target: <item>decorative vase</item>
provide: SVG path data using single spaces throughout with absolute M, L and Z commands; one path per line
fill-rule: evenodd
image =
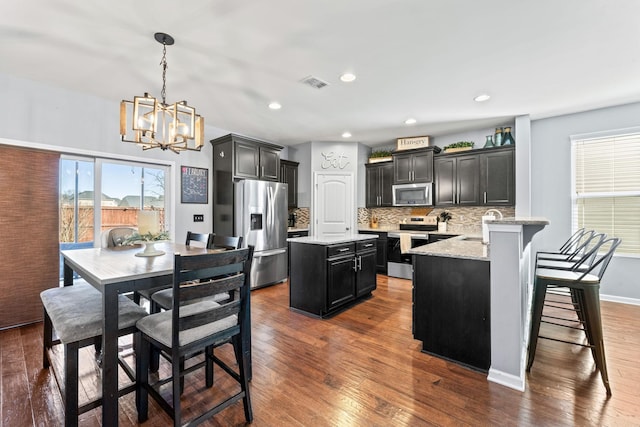
M 502 145 L 503 137 L 503 129 L 499 127 L 495 129 L 495 133 L 494 144 L 496 146 L 500 146 Z
M 493 140 L 493 135 L 487 135 L 486 138 L 486 142 L 483 148 L 491 148 L 495 146 Z
M 505 127 L 504 130 L 502 145 L 511 145 L 515 144 L 515 141 L 511 133 L 511 127 Z
M 148 241 L 146 242 L 142 242 L 145 246 L 145 247 L 144 251 L 136 253 L 135 256 L 142 257 L 151 257 L 163 255 L 165 254 L 165 252 L 157 249 L 155 247 L 155 243 L 159 243 L 159 241 Z

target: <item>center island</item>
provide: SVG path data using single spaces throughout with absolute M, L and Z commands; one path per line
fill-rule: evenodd
M 290 309 L 309 315 L 322 318 L 330 316 L 369 296 L 376 287 L 376 235 L 368 234 L 355 234 L 344 237 L 321 237 L 311 236 L 288 239 L 290 274 L 289 278 L 290 294 Z

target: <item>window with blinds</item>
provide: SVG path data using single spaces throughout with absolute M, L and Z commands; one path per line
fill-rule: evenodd
M 640 255 L 640 133 L 635 134 L 586 139 L 572 139 L 573 179 L 573 229 L 585 228 L 592 229 L 612 237 L 618 237 L 623 240 L 616 253 L 622 253 Z

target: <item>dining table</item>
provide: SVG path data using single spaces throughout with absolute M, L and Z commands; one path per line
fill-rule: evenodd
M 74 272 L 102 293 L 103 324 L 102 363 L 102 426 L 118 426 L 118 398 L 119 394 L 118 373 L 118 294 L 148 289 L 173 283 L 174 253 L 187 254 L 200 254 L 218 252 L 225 249 L 210 249 L 165 241 L 154 244 L 155 253 L 164 252 L 163 254 L 154 256 L 142 256 L 143 248 L 127 246 L 108 248 L 92 248 L 65 250 L 61 251 L 64 264 L 64 286 L 73 285 Z

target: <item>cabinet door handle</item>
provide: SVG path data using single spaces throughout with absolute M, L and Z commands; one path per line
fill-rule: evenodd
M 353 269 L 356 273 L 358 271 L 357 260 L 357 259 L 355 256 L 353 259 L 354 265 L 353 264 Z
M 362 270 L 362 256 L 358 256 L 357 259 L 358 257 L 358 271 L 361 270 Z
M 256 176 L 259 176 L 259 167 L 260 166 L 256 165 L 255 169 L 256 173 L 255 171 Z
M 348 248 L 341 248 L 343 249 L 339 249 L 338 252 L 343 252 L 351 250 Z
M 482 202 L 486 204 L 487 202 L 487 193 L 485 190 L 483 197 L 483 199 L 484 201 Z
M 262 166 L 261 169 L 261 176 L 264 176 L 264 166 Z

